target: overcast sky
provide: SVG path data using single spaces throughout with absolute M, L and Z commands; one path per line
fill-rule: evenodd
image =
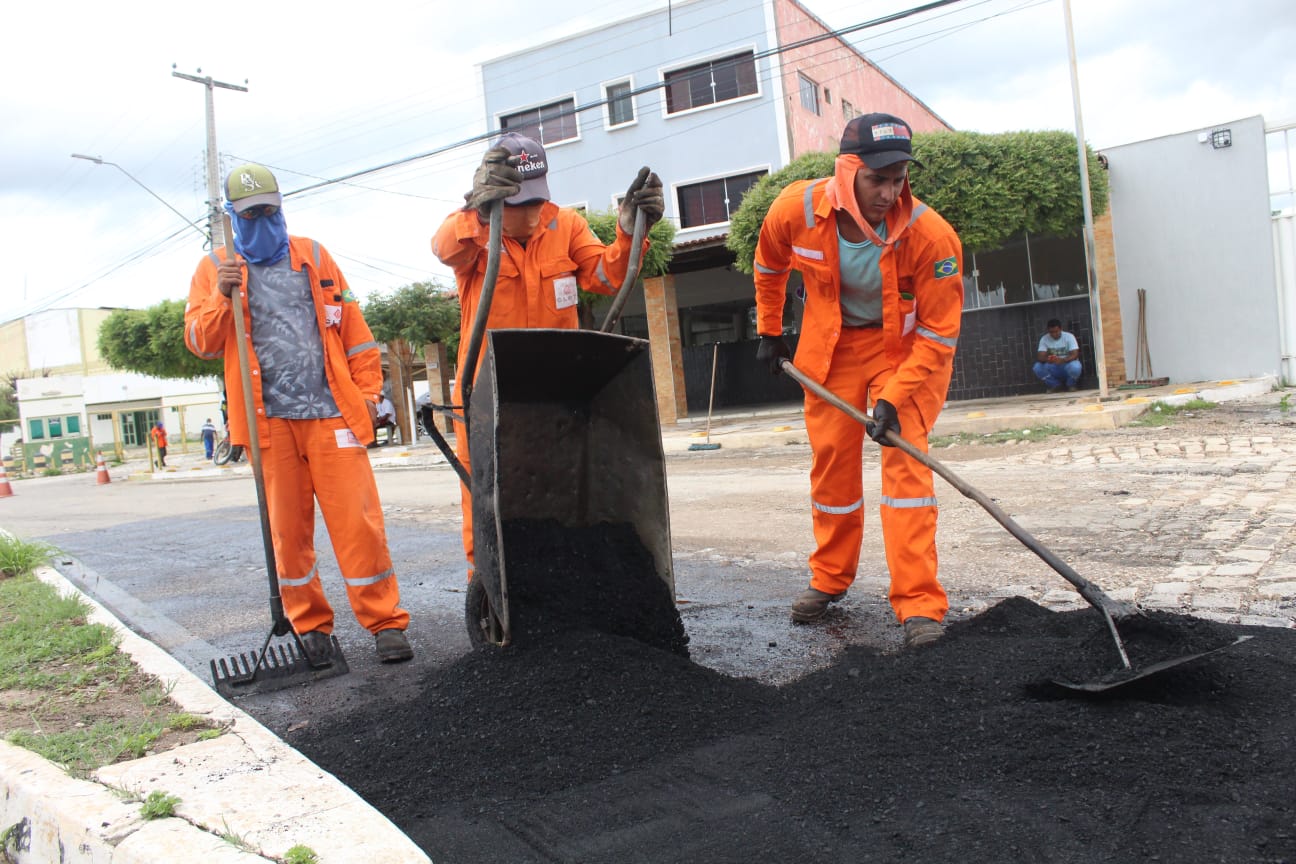
M 215 90 L 216 133 L 224 168 L 245 160 L 271 165 L 286 191 L 438 149 L 447 152 L 290 199 L 286 211 L 290 232 L 314 237 L 327 245 L 362 298 L 416 281 L 449 275 L 430 254 L 429 238 L 446 214 L 459 204 L 485 145 L 449 146 L 487 131 L 476 64 L 536 43 L 592 28 L 607 16 L 626 17 L 665 6 L 667 0 L 627 0 L 617 5 L 564 1 L 485 0 L 476 4 L 395 0 L 373 3 L 231 1 L 219 4 L 66 1 L 6 5 L 6 50 L 0 54 L 0 228 L 2 321 L 51 307 L 147 305 L 185 297 L 204 242 L 188 221 L 204 222 L 205 86 L 173 77 L 171 69 L 247 86 L 248 92 Z M 1185 4 L 1182 0 L 1071 0 L 1085 138 L 1097 149 L 1260 115 L 1270 124 L 1296 121 L 1296 2 L 1275 0 Z M 957 129 L 991 133 L 1027 129 L 1075 129 L 1063 0 L 967 0 L 953 7 L 858 32 L 851 37 L 872 60 Z M 833 28 L 853 25 L 920 4 L 891 0 L 801 0 Z M 74 152 L 103 158 L 120 168 L 70 158 Z M 591 82 L 607 77 L 591 67 Z

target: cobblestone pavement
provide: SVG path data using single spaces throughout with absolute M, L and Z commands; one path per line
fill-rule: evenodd
M 1296 627 L 1296 428 L 1281 425 L 1262 434 L 1182 435 L 1158 430 L 1126 430 L 1067 446 L 1055 446 L 967 464 L 964 479 L 1034 489 L 1049 503 L 1014 518 L 1114 598 L 1150 608 L 1181 612 L 1232 623 Z M 1069 585 L 1017 584 L 988 589 L 984 598 L 969 598 L 972 610 L 1012 593 L 1024 595 L 1054 609 L 1084 605 Z M 967 513 L 950 514 L 948 488 L 942 495 L 942 519 L 964 520 Z

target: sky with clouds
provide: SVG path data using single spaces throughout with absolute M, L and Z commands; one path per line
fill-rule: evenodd
M 80 306 L 143 306 L 184 297 L 204 243 L 191 223 L 205 220 L 205 86 L 172 76 L 172 70 L 248 87 L 248 91 L 214 90 L 216 143 L 225 169 L 245 160 L 270 165 L 288 192 L 391 162 L 399 166 L 290 197 L 286 211 L 290 232 L 314 237 L 330 248 L 361 298 L 416 281 L 449 276 L 430 253 L 429 238 L 446 214 L 459 205 L 484 144 L 461 144 L 486 132 L 477 64 L 512 51 L 665 6 L 668 0 L 626 0 L 616 5 L 554 0 L 541 4 L 495 0 L 462 6 L 426 0 L 391 0 L 374 4 L 237 0 L 215 5 L 130 0 L 117 4 L 66 2 L 9 4 L 4 17 L 7 47 L 0 57 L 0 246 L 6 266 L 0 274 L 1 321 L 47 309 Z M 1296 4 L 1288 0 L 1236 0 L 1228 4 L 1186 4 L 1179 0 L 1071 0 L 1084 137 L 1097 149 L 1260 115 L 1271 125 L 1296 122 Z M 991 133 L 1027 129 L 1075 129 L 1064 0 L 965 0 L 953 6 L 858 31 L 850 37 L 877 64 L 957 129 Z M 893 0 L 800 0 L 831 27 L 848 27 L 920 4 Z M 72 153 L 100 157 L 107 165 L 73 158 Z M 607 77 L 592 67 L 591 82 Z

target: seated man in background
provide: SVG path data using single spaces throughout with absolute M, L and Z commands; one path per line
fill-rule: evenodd
M 377 405 L 376 416 L 374 426 L 375 440 L 369 447 L 378 446 L 377 434 L 380 429 L 386 429 L 386 436 L 382 443 L 383 445 L 392 443 L 393 438 L 396 427 L 394 411 L 394 406 L 390 399 L 384 394 Z
M 1075 391 L 1082 372 L 1082 365 L 1078 358 L 1080 353 L 1078 343 L 1073 334 L 1062 329 L 1060 320 L 1055 318 L 1047 322 L 1047 332 L 1041 337 L 1037 350 L 1037 361 L 1033 366 L 1033 372 L 1046 385 L 1048 393 L 1055 393 L 1064 386 L 1067 391 Z

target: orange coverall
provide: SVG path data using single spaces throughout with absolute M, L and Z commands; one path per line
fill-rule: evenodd
M 319 576 L 313 542 L 315 500 L 319 503 L 353 611 L 361 624 L 373 634 L 385 629 L 407 629 L 409 614 L 399 606 L 399 589 L 390 558 L 378 492 L 365 446 L 375 437 L 365 401 L 378 401 L 382 388 L 381 352 L 346 282 L 327 250 L 310 238 L 290 237 L 289 256 L 292 269 L 307 272 L 323 346 L 326 380 L 342 416 L 322 419 L 267 418 L 262 400 L 260 368 L 252 342 L 253 322 L 247 298 L 247 267 L 243 266 L 244 284 L 238 295 L 248 340 L 247 351 L 277 574 L 284 609 L 297 632 L 332 632 L 334 617 Z M 224 358 L 231 444 L 246 446 L 250 443 L 231 302 L 217 287 L 217 267 L 227 252 L 222 246 L 201 260 L 193 277 L 185 313 L 185 346 L 202 359 Z
M 853 329 L 842 325 L 837 193 L 854 194 L 831 179 L 793 182 L 775 199 L 764 221 L 754 259 L 758 334 L 781 335 L 789 270 L 800 270 L 805 288 L 805 311 L 794 362 L 804 373 L 856 407 L 883 398 L 896 407 L 903 438 L 926 453 L 928 433 L 944 405 L 962 313 L 961 244 L 948 222 L 913 196 L 907 183 L 886 217 L 887 234 L 879 265 L 882 276 L 882 327 Z M 813 454 L 811 472 L 812 518 L 817 547 L 809 558 L 812 588 L 832 595 L 845 591 L 856 577 L 863 532 L 862 447 L 866 438 L 864 426 L 811 393 L 806 393 L 804 415 Z M 881 523 L 891 581 L 890 602 L 900 622 L 917 615 L 942 621 L 949 604 L 937 577 L 936 527 L 937 509 L 931 471 L 893 447 L 882 447 Z
M 631 252 L 631 238 L 618 227 L 615 241 L 605 247 L 578 212 L 546 201 L 540 211 L 539 224 L 524 246 L 508 236 L 502 238 L 500 263 L 486 329 L 536 328 L 577 329 L 579 325 L 577 287 L 600 294 L 616 294 L 624 280 Z M 487 265 L 488 225 L 482 223 L 476 210 L 462 209 L 451 214 L 443 223 L 432 240 L 432 250 L 439 260 L 454 270 L 461 309 L 461 334 L 457 364 L 456 401 L 461 404 L 464 367 Z M 471 580 L 473 557 L 471 489 L 461 488 L 463 542 Z M 466 469 L 470 469 L 467 435 L 461 423 L 454 423 L 456 453 Z

